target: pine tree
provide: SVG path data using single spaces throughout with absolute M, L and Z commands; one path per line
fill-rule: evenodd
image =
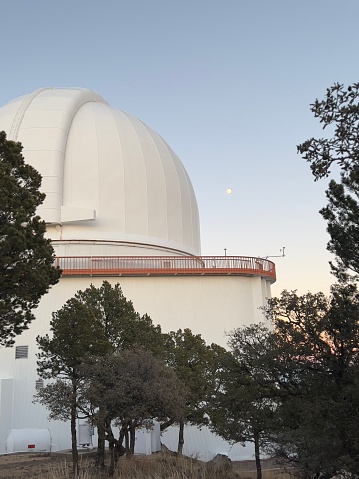
M 45 195 L 39 191 L 41 184 L 41 176 L 34 168 L 26 164 L 22 155 L 22 147 L 20 143 L 7 140 L 5 132 L 0 132 L 0 319 L 0 346 L 11 346 L 14 342 L 14 337 L 27 328 L 29 324 L 34 318 L 33 310 L 50 287 L 58 282 L 61 272 L 58 268 L 54 268 L 54 252 L 49 239 L 45 238 L 45 224 L 36 214 L 36 208 L 44 201 Z

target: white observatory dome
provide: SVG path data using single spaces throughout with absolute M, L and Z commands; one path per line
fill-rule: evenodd
M 90 253 L 143 255 L 147 254 L 200 254 L 199 217 L 196 199 L 191 182 L 180 160 L 165 141 L 155 132 L 141 121 L 124 112 L 109 106 L 103 98 L 94 92 L 78 88 L 44 88 L 15 99 L 0 109 L 0 130 L 5 130 L 9 139 L 22 142 L 24 159 L 39 171 L 43 178 L 42 189 L 46 194 L 46 199 L 38 212 L 48 225 L 48 234 L 52 239 L 57 254 L 77 255 Z M 84 244 L 92 245 L 93 250 L 84 252 Z

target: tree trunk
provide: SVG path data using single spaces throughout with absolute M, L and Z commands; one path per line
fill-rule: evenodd
M 113 477 L 115 468 L 114 447 L 115 445 L 113 441 L 110 440 L 109 443 L 110 464 L 109 471 L 109 476 L 112 477 Z
M 182 455 L 184 442 L 184 422 L 185 421 L 181 420 L 179 422 L 179 430 L 178 443 L 178 447 L 177 451 L 179 455 Z
M 126 456 L 129 457 L 130 453 L 129 435 L 129 432 L 127 428 L 126 429 L 124 436 L 125 442 L 125 446 Z
M 97 450 L 96 461 L 95 462 L 96 466 L 104 467 L 105 461 L 105 430 L 104 426 L 100 421 L 97 426 L 98 432 L 98 445 Z
M 257 475 L 257 479 L 262 479 L 262 473 L 260 455 L 259 439 L 259 435 L 258 433 L 254 433 L 254 440 L 255 454 L 255 458 Z
M 116 440 L 115 453 L 115 463 L 117 464 L 119 457 L 123 456 L 126 452 L 126 448 L 123 445 L 126 433 L 126 429 L 122 426 L 119 432 L 119 437 L 117 441 Z
M 135 426 L 133 425 L 131 425 L 130 430 L 130 455 L 132 456 L 134 455 L 135 445 Z
M 77 412 L 77 399 L 75 379 L 72 382 L 72 389 L 71 412 L 71 419 L 70 423 L 71 427 L 71 434 L 72 450 L 73 472 L 74 478 L 76 479 L 78 474 L 78 461 L 77 438 L 76 424 Z
M 118 459 L 118 443 L 119 441 L 115 438 L 112 430 L 111 423 L 110 421 L 106 421 L 107 438 L 109 443 L 110 461 L 109 473 L 110 477 L 113 477 Z

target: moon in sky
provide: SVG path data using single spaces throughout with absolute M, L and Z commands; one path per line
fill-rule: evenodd
M 231 188 L 227 188 L 226 192 L 229 196 L 232 192 L 232 189 Z

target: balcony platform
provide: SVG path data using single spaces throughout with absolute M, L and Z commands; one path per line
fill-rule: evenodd
M 211 276 L 215 275 L 254 276 L 259 276 L 266 279 L 272 283 L 276 281 L 275 263 L 264 258 L 240 256 L 76 256 L 65 256 L 55 258 L 55 264 L 61 268 L 64 276 L 180 276 Z

